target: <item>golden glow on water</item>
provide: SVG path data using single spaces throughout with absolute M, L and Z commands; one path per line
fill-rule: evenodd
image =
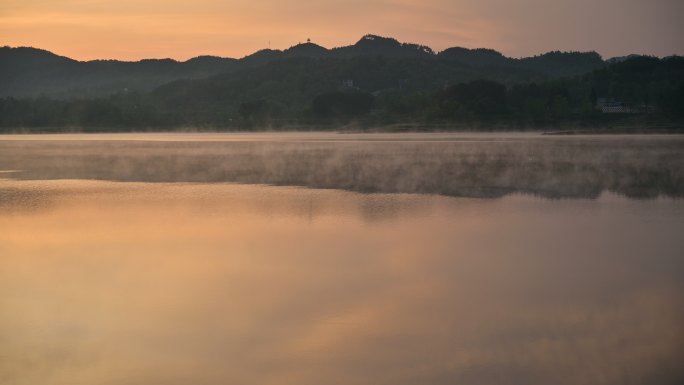
M 69 180 L 47 181 L 0 181 L 0 190 L 11 192 L 12 205 L 0 205 L 0 373 L 3 384 L 279 384 L 552 383 L 556 384 L 643 383 L 652 378 L 680 378 L 684 341 L 684 308 L 682 298 L 683 202 L 670 200 L 632 201 L 607 194 L 596 200 L 543 200 L 519 196 L 490 200 L 411 195 L 368 195 L 332 190 L 223 184 L 122 183 Z

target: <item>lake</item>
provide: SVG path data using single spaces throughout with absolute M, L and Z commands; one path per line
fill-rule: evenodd
M 188 384 L 680 384 L 684 378 L 684 135 L 549 136 L 529 133 L 391 134 L 268 133 L 260 134 L 120 134 L 0 135 L 0 383 L 13 385 Z

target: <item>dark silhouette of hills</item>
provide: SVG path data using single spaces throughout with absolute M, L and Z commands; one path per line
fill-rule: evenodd
M 395 39 L 373 35 L 364 35 L 356 44 L 349 46 L 336 48 L 331 51 L 333 55 L 339 57 L 369 56 L 380 55 L 390 57 L 414 57 L 427 58 L 435 56 L 434 51 L 429 47 L 422 45 L 407 43 L 401 43 Z
M 353 45 L 328 49 L 308 41 L 282 51 L 265 49 L 240 59 L 201 56 L 182 62 L 170 59 L 149 59 L 133 62 L 109 60 L 78 61 L 36 48 L 24 47 L 0 47 L 0 97 L 27 97 L 46 96 L 54 98 L 97 97 L 122 92 L 149 91 L 164 84 L 183 79 L 199 79 L 246 70 L 257 74 L 261 70 L 272 70 L 270 63 L 286 62 L 295 59 L 314 59 L 322 62 L 310 63 L 308 70 L 315 72 L 333 66 L 338 67 L 333 81 L 339 81 L 341 76 L 345 79 L 363 79 L 377 75 L 377 66 L 398 69 L 392 73 L 391 86 L 410 78 L 413 87 L 429 89 L 457 82 L 479 78 L 486 78 L 507 83 L 541 81 L 557 77 L 581 74 L 602 67 L 606 64 L 596 52 L 552 52 L 538 56 L 520 59 L 510 58 L 490 49 L 449 48 L 437 54 L 427 46 L 400 42 L 395 39 L 373 35 L 366 35 Z M 389 81 L 381 73 L 380 83 Z M 316 78 L 333 75 L 325 72 Z
M 581 74 L 603 66 L 605 64 L 600 55 L 595 52 L 565 52 L 555 51 L 532 57 L 518 59 L 506 57 L 494 50 L 485 48 L 471 49 L 457 47 L 447 49 L 439 53 L 440 57 L 472 66 L 486 68 L 517 68 L 547 75 L 551 77 L 566 76 Z
M 27 97 L 43 95 L 60 98 L 67 97 L 87 97 L 108 95 L 117 92 L 137 90 L 142 91 L 150 90 L 158 86 L 180 78 L 200 78 L 231 70 L 237 61 L 233 59 L 210 56 L 201 56 L 182 62 L 169 59 L 147 59 L 135 62 L 107 60 L 79 61 L 57 55 L 45 50 L 27 47 L 10 48 L 3 46 L 0 50 L 0 96 Z
M 244 66 L 255 66 L 264 64 L 268 62 L 282 58 L 282 51 L 278 50 L 267 49 L 263 49 L 258 51 L 239 60 L 240 63 Z
M 263 50 L 238 60 L 204 56 L 182 62 L 166 59 L 134 62 L 104 61 L 80 62 L 41 50 L 26 48 L 2 48 L 0 90 L 10 96 L 0 97 L 0 131 L 28 130 L 155 130 L 190 127 L 229 129 L 251 129 L 299 127 L 337 127 L 344 125 L 376 126 L 442 124 L 470 127 L 495 125 L 521 128 L 554 125 L 594 127 L 651 125 L 680 129 L 684 120 L 684 57 L 663 57 L 635 56 L 605 64 L 597 53 L 552 52 L 529 58 L 508 58 L 491 49 L 451 48 L 436 54 L 426 47 L 398 42 L 394 39 L 366 36 L 352 46 L 327 49 L 308 41 L 285 50 Z
M 465 64 L 476 66 L 504 66 L 511 63 L 513 59 L 509 59 L 499 52 L 492 49 L 481 48 L 477 49 L 470 49 L 459 47 L 452 47 L 454 48 L 449 48 L 439 53 L 439 56 L 444 59 L 458 61 Z
M 298 56 L 311 57 L 323 57 L 328 56 L 330 51 L 327 49 L 314 43 L 307 42 L 305 43 L 301 43 L 291 47 L 283 52 L 281 56 L 298 57 Z

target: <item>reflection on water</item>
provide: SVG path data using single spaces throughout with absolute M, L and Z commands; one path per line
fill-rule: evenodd
M 142 384 L 676 384 L 684 380 L 684 301 L 683 296 L 684 200 L 632 200 L 607 193 L 594 200 L 549 200 L 516 195 L 497 200 L 398 194 L 362 194 L 333 190 L 227 184 L 161 183 L 131 183 L 68 180 L 34 181 L 1 180 L 0 191 L 10 191 L 10 204 L 0 205 L 0 383 L 16 385 Z
M 0 170 L 23 170 L 10 177 L 25 179 L 90 179 L 124 181 L 169 182 L 230 182 L 330 188 L 359 192 L 400 193 L 422 193 L 469 197 L 499 197 L 518 192 L 553 198 L 597 198 L 605 190 L 635 198 L 684 197 L 684 136 L 584 136 L 558 137 L 524 134 L 413 134 L 393 135 L 283 134 L 151 134 L 115 135 L 0 136 Z

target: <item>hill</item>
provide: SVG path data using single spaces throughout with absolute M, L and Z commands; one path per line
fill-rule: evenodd
M 182 62 L 169 59 L 149 59 L 133 62 L 110 60 L 78 61 L 43 50 L 29 47 L 0 47 L 0 97 L 28 97 L 44 95 L 57 98 L 102 96 L 124 91 L 147 91 L 165 83 L 182 78 L 200 78 L 231 70 L 237 61 L 233 59 L 205 56 L 201 56 Z
M 172 128 L 201 127 L 220 129 L 253 129 L 299 127 L 333 128 L 352 123 L 370 126 L 405 124 L 421 127 L 437 122 L 443 126 L 524 128 L 553 125 L 576 126 L 613 126 L 628 121 L 637 126 L 656 124 L 681 127 L 684 119 L 684 58 L 675 56 L 662 59 L 640 56 L 613 63 L 582 75 L 523 83 L 506 83 L 506 76 L 501 80 L 484 79 L 487 70 L 461 63 L 446 63 L 433 58 L 431 62 L 416 57 L 390 58 L 384 56 L 341 58 L 329 58 L 293 56 L 219 74 L 208 78 L 177 80 L 147 92 L 122 92 L 105 97 L 64 100 L 45 98 L 0 98 L 0 126 L 3 131 L 12 131 L 22 127 L 55 130 L 73 129 L 91 131 L 163 130 Z M 434 79 L 452 78 L 453 84 L 438 84 Z M 525 76 L 530 73 L 518 69 L 517 75 Z M 494 56 L 487 52 L 482 52 L 486 60 Z
M 367 34 L 353 45 L 329 49 L 307 41 L 284 50 L 262 50 L 240 59 L 201 56 L 184 62 L 168 59 L 149 59 L 133 62 L 110 60 L 78 61 L 40 49 L 25 47 L 0 47 L 0 97 L 27 97 L 46 96 L 54 98 L 91 97 L 104 96 L 120 92 L 140 91 L 145 92 L 167 83 L 183 79 L 199 79 L 239 71 L 270 71 L 269 63 L 279 63 L 294 59 L 319 59 L 324 69 L 334 62 L 338 68 L 347 68 L 346 73 L 322 73 L 321 76 L 334 76 L 335 81 L 346 80 L 362 81 L 378 74 L 373 67 L 365 68 L 356 64 L 383 61 L 383 66 L 392 69 L 390 82 L 382 73 L 379 87 L 387 88 L 407 80 L 417 88 L 431 89 L 456 82 L 482 77 L 508 83 L 540 81 L 555 77 L 581 74 L 606 65 L 600 56 L 593 52 L 553 52 L 530 58 L 508 58 L 493 50 L 481 49 L 450 48 L 439 53 L 424 45 L 398 42 L 396 39 Z M 318 71 L 314 62 L 310 70 Z

